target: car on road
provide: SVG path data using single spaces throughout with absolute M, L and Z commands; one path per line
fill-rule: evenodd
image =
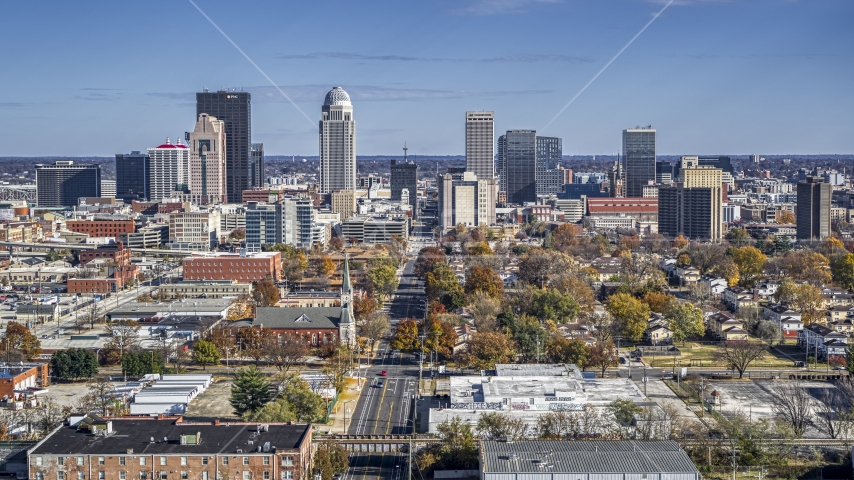
M 337 473 L 333 475 L 332 480 L 340 480 L 342 478 L 342 474 L 341 473 Z
M 384 376 L 383 377 L 387 376 L 387 371 L 383 370 L 382 372 L 381 370 L 380 376 Z
M 620 363 L 624 365 L 628 363 L 627 362 L 625 358 L 626 357 L 620 357 L 619 360 Z

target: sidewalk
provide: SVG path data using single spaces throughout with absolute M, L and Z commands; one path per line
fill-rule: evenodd
M 358 383 L 357 378 L 347 378 L 347 388 L 339 394 L 338 400 L 331 413 L 329 419 L 329 423 L 322 425 L 317 425 L 317 433 L 342 434 L 346 434 L 352 419 L 361 391 L 358 387 Z M 350 409 L 349 414 L 344 410 Z M 365 380 L 363 376 L 362 380 L 364 385 Z

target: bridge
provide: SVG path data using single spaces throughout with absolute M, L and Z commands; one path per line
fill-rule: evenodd
M 408 452 L 410 448 L 415 452 L 431 444 L 438 443 L 441 441 L 438 437 L 430 435 L 351 435 L 331 434 L 333 435 L 318 435 L 314 436 L 314 441 L 322 441 L 326 439 L 334 440 L 336 444 L 340 445 L 350 452 L 358 453 L 367 452 L 387 453 L 398 452 L 403 453 Z
M 0 201 L 24 201 L 30 204 L 36 204 L 36 185 L 4 185 L 0 187 Z

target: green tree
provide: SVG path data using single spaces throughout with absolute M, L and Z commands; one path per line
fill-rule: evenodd
M 832 271 L 833 281 L 840 286 L 849 290 L 854 289 L 854 254 L 848 253 L 837 258 L 832 264 Z
M 126 351 L 122 357 L 122 368 L 124 373 L 129 376 L 138 377 L 151 373 L 163 373 L 165 369 L 163 358 L 159 353 L 150 350 L 146 351 Z
M 589 347 L 583 340 L 575 339 L 571 339 L 559 336 L 553 336 L 545 343 L 545 352 L 548 359 L 554 363 L 564 363 L 577 365 L 580 369 L 584 370 L 588 365 Z
M 65 380 L 77 380 L 81 378 L 90 378 L 96 375 L 99 370 L 98 362 L 95 353 L 90 350 L 81 348 L 72 348 L 65 350 L 57 350 L 51 357 L 51 372 L 53 376 Z
M 742 247 L 748 245 L 753 241 L 750 235 L 745 229 L 741 228 L 733 228 L 727 233 L 726 238 L 733 246 L 737 247 Z
M 206 366 L 219 364 L 220 358 L 220 352 L 214 343 L 204 340 L 199 340 L 193 347 L 192 360 L 198 365 L 203 366 L 203 370 L 206 370 Z
M 608 409 L 621 429 L 624 437 L 627 437 L 633 423 L 635 415 L 639 414 L 642 410 L 642 408 L 630 400 L 618 399 L 609 404 Z
M 311 423 L 319 421 L 325 416 L 326 412 L 325 402 L 320 395 L 310 390 L 309 386 L 303 381 L 301 382 L 291 382 L 281 394 L 291 405 L 298 422 Z
M 294 421 L 297 419 L 292 406 L 286 399 L 279 397 L 275 401 L 268 403 L 249 415 L 249 420 L 253 422 L 276 423 L 281 423 Z
M 373 267 L 367 272 L 366 277 L 369 282 L 372 291 L 381 299 L 385 299 L 397 289 L 399 282 L 397 275 L 397 271 L 396 267 L 386 264 Z
M 634 341 L 640 341 L 647 327 L 650 314 L 650 310 L 649 306 L 627 293 L 618 293 L 611 296 L 607 302 L 606 309 L 614 320 L 624 336 Z
M 580 311 L 580 307 L 577 301 L 570 295 L 565 295 L 556 289 L 544 289 L 535 291 L 533 296 L 531 308 L 531 313 L 542 321 L 552 320 L 558 323 L 568 323 L 575 319 Z
M 455 272 L 450 266 L 444 263 L 437 263 L 429 273 L 425 275 L 425 288 L 428 298 L 431 302 L 436 301 L 441 302 L 450 311 L 465 305 L 465 294 L 463 288 L 460 284 Z
M 438 263 L 447 263 L 447 258 L 443 250 L 438 247 L 433 246 L 429 246 L 421 249 L 417 258 L 415 266 L 415 273 L 420 277 L 424 278 L 427 273 L 431 272 L 434 266 Z
M 335 474 L 342 473 L 346 471 L 349 465 L 349 458 L 347 450 L 332 439 L 326 439 L 318 445 L 313 457 L 312 479 L 319 475 L 321 480 L 331 480 Z
M 705 332 L 705 326 L 703 320 L 703 314 L 701 310 L 691 303 L 686 302 L 669 309 L 665 315 L 665 319 L 669 322 L 669 327 L 672 332 L 674 341 L 683 342 L 690 336 L 702 336 Z
M 236 414 L 242 417 L 247 413 L 251 413 L 263 407 L 271 399 L 270 386 L 269 381 L 265 379 L 262 373 L 254 364 L 248 368 L 237 370 L 231 390 L 231 395 L 230 402 Z

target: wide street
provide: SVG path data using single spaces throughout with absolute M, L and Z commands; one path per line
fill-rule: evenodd
M 406 468 L 406 463 L 408 458 L 407 454 L 388 452 L 390 453 L 374 453 L 352 454 L 350 457 L 350 466 L 344 474 L 342 480 L 366 480 L 370 479 L 401 480 L 405 480 L 408 476 Z

